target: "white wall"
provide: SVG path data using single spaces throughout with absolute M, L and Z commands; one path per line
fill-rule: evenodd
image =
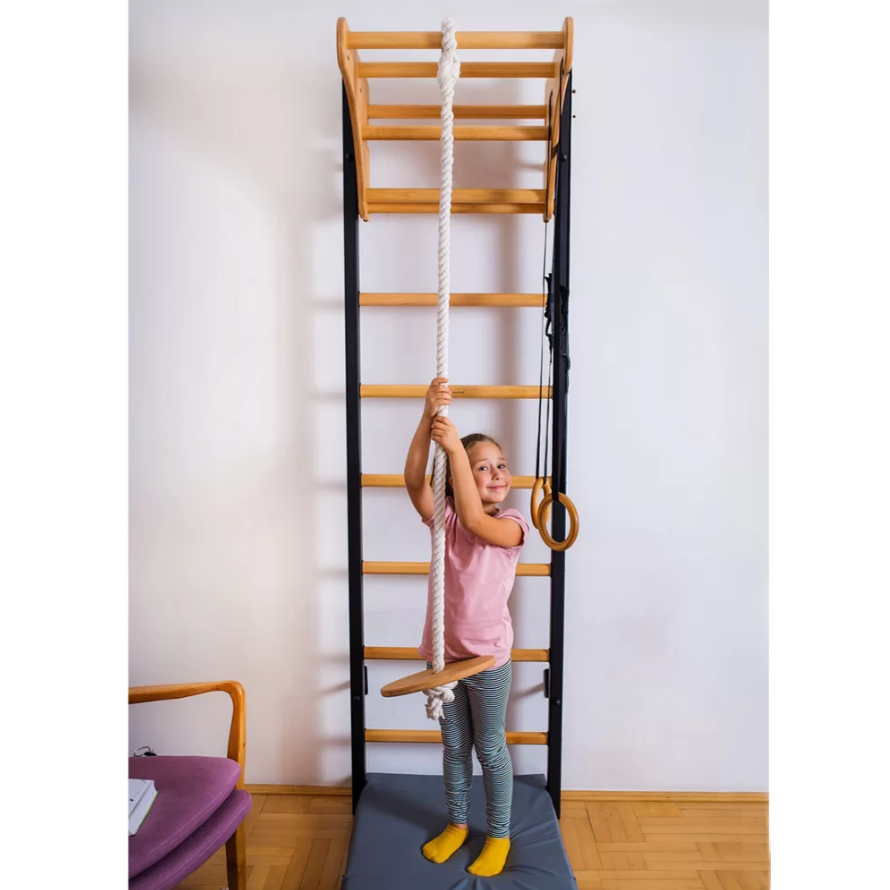
M 566 789 L 767 790 L 767 4 L 748 0 L 577 3 L 559 7 L 530 2 L 358 3 L 304 11 L 298 3 L 145 0 L 131 3 L 131 498 L 130 683 L 141 684 L 237 677 L 248 693 L 248 782 L 325 784 L 349 781 L 340 75 L 335 52 L 335 19 L 342 14 L 354 30 L 436 30 L 447 13 L 462 30 L 558 30 L 566 14 L 576 23 L 568 490 L 582 515 L 581 537 L 568 556 L 564 781 Z M 539 218 L 456 217 L 453 223 L 453 291 L 535 291 L 540 286 L 544 228 Z M 452 380 L 479 383 L 534 383 L 538 380 L 539 317 L 534 310 L 454 310 L 452 325 Z M 363 290 L 436 290 L 436 219 L 378 216 L 360 227 Z M 363 381 L 425 383 L 435 374 L 433 311 L 363 310 Z M 163 752 L 222 753 L 228 714 L 225 698 L 131 707 L 131 749 L 146 743 Z M 425 579 L 367 579 L 367 644 L 414 646 L 421 632 Z M 428 536 L 400 491 L 369 491 L 365 498 L 366 559 L 428 559 Z M 458 143 L 454 185 L 540 187 L 541 148 L 531 145 Z M 459 402 L 451 414 L 463 433 L 481 427 L 503 438 L 517 473 L 534 473 L 536 403 Z M 420 406 L 416 401 L 364 403 L 363 449 L 366 472 L 399 472 Z M 373 186 L 437 186 L 438 145 L 377 143 L 372 148 Z M 384 700 L 375 691 L 406 666 L 370 664 L 369 727 L 429 728 L 420 697 Z M 546 581 L 521 577 L 512 599 L 517 646 L 547 646 Z M 546 729 L 540 665 L 518 664 L 510 727 Z M 425 746 L 369 746 L 370 770 L 438 772 L 439 753 Z M 541 102 L 541 83 L 459 82 L 458 102 Z M 372 82 L 372 101 L 438 101 L 435 82 Z M 544 749 L 513 748 L 517 771 L 545 771 Z M 523 559 L 546 561 L 546 548 L 533 538 Z M 527 511 L 527 493 L 517 492 L 511 503 Z

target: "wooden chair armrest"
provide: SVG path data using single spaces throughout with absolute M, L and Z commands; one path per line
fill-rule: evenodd
M 236 681 L 215 681 L 217 682 L 188 683 L 133 687 L 129 687 L 129 704 L 189 697 L 215 691 L 223 691 L 229 694 L 233 705 L 233 712 L 228 742 L 227 757 L 237 762 L 241 768 L 241 774 L 236 787 L 243 788 L 244 778 L 246 743 L 246 724 L 245 691 L 242 685 Z

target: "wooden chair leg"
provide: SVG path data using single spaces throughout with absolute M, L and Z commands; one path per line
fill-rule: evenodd
M 246 839 L 246 830 L 243 822 L 226 843 L 226 851 L 228 890 L 246 890 L 247 884 Z

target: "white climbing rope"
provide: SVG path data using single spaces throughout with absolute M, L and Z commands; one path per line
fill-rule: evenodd
M 456 83 L 460 75 L 460 63 L 456 52 L 457 46 L 453 19 L 447 18 L 442 23 L 442 50 L 439 62 L 437 79 L 442 96 L 441 119 L 441 188 L 440 192 L 438 264 L 439 280 L 437 311 L 437 377 L 448 377 L 448 351 L 450 284 L 450 234 L 453 158 L 453 101 Z M 435 455 L 433 479 L 434 510 L 433 579 L 433 672 L 444 670 L 444 598 L 445 514 L 445 451 L 437 443 Z M 443 715 L 443 704 L 454 701 L 453 689 L 458 684 L 454 682 L 423 691 L 427 696 L 426 712 L 430 719 L 437 720 Z M 439 408 L 439 414 L 447 415 L 447 405 Z

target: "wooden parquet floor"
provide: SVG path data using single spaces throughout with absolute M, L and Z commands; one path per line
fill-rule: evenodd
M 580 890 L 769 890 L 768 804 L 764 801 L 659 799 L 633 800 L 625 798 L 606 800 L 598 799 L 573 799 L 563 802 L 561 824 L 563 838 Z M 343 794 L 253 794 L 254 804 L 247 820 L 248 890 L 338 890 L 345 865 L 352 820 L 350 796 Z M 177 890 L 220 890 L 227 885 L 224 851 L 220 850 L 209 862 L 178 886 Z

